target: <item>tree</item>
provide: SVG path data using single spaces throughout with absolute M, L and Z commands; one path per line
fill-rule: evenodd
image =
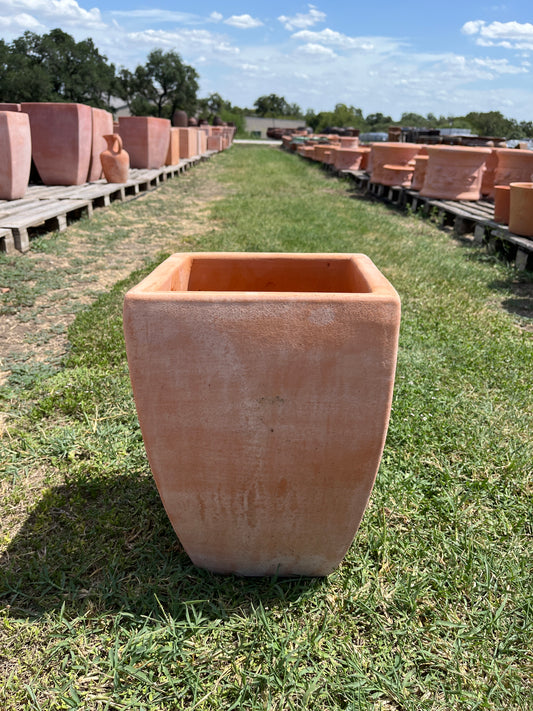
M 194 114 L 197 107 L 198 74 L 194 68 L 188 65 L 184 64 L 179 54 L 173 51 L 164 52 L 160 49 L 155 49 L 149 53 L 146 64 L 140 65 L 132 72 L 126 69 L 122 69 L 119 74 L 119 96 L 126 101 L 133 115 L 151 115 L 170 118 L 176 109 L 184 110 L 189 114 Z
M 108 108 L 115 84 L 115 66 L 107 63 L 107 58 L 99 53 L 92 40 L 88 39 L 77 43 L 72 36 L 57 28 L 42 36 L 28 31 L 8 45 L 3 42 L 0 51 L 0 60 L 2 68 L 0 75 L 0 96 L 3 101 L 17 102 L 24 101 L 64 101 L 84 103 L 97 107 Z
M 293 116 L 297 118 L 302 116 L 301 108 L 296 103 L 289 104 L 284 97 L 280 97 L 275 94 L 260 96 L 254 103 L 255 111 L 257 115 L 264 117 L 288 117 Z

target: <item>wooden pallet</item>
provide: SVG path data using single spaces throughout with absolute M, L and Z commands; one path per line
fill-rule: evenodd
M 0 228 L 0 252 L 3 252 L 7 254 L 13 254 L 16 250 L 14 240 L 12 233 L 10 229 Z
M 11 231 L 15 246 L 19 251 L 24 252 L 29 250 L 29 232 L 31 228 L 44 227 L 59 231 L 66 229 L 69 219 L 76 219 L 83 213 L 89 218 L 93 213 L 92 203 L 86 200 L 64 199 L 51 199 L 49 200 L 36 200 L 32 203 L 22 200 L 24 204 L 20 204 L 0 213 L 0 229 L 6 229 Z

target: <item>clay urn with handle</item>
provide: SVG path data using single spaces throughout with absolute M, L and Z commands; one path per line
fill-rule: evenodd
M 100 158 L 105 179 L 110 183 L 123 183 L 127 182 L 129 175 L 130 161 L 128 153 L 124 150 L 121 137 L 117 134 L 107 134 L 103 136 L 107 143 L 107 149 L 100 154 Z

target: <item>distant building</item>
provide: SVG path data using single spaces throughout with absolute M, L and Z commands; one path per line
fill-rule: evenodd
M 288 128 L 297 129 L 305 126 L 305 120 L 280 119 L 276 118 L 267 118 L 252 116 L 245 116 L 245 130 L 250 133 L 253 137 L 260 138 L 267 138 L 267 129 L 272 127 L 279 128 Z

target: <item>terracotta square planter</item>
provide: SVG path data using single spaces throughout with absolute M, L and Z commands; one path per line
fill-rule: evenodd
M 195 564 L 216 572 L 249 575 L 327 575 L 340 563 L 352 541 L 370 496 L 385 440 L 393 388 L 400 316 L 399 296 L 366 255 L 355 254 L 184 253 L 172 255 L 124 297 L 124 327 L 131 380 L 147 454 L 164 506 L 180 541 Z
M 0 112 L 0 148 L 1 152 L 0 169 L 0 200 L 12 200 L 21 198 L 25 195 L 29 180 L 31 165 L 31 137 L 29 119 L 27 114 L 9 110 Z
M 21 103 L 21 110 L 29 115 L 32 141 L 32 153 L 34 162 L 41 179 L 45 185 L 78 185 L 86 182 L 91 158 L 92 134 L 92 108 L 83 104 L 71 103 L 39 102 L 41 103 Z
M 140 169 L 154 169 L 163 166 L 167 157 L 170 139 L 170 131 L 171 125 L 168 119 L 154 117 L 126 116 L 119 119 L 119 133 L 122 139 L 124 148 L 130 156 L 130 167 Z

